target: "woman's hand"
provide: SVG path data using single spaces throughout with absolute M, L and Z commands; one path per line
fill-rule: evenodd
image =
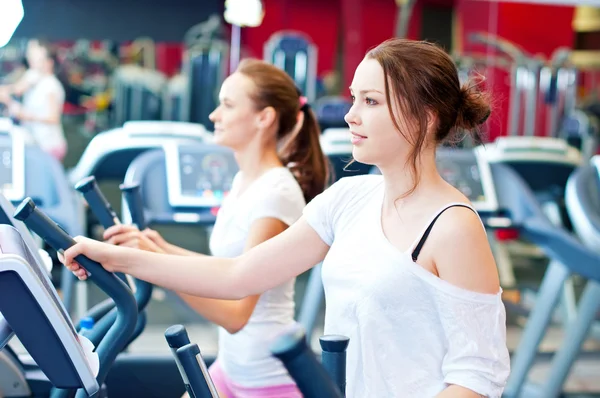
M 149 228 L 147 228 L 142 231 L 145 237 L 146 237 L 159 247 L 164 250 L 169 244 L 158 232 Z
M 65 251 L 63 255 L 59 255 L 59 260 L 74 274 L 81 280 L 87 279 L 87 271 L 83 268 L 74 260 L 76 256 L 83 255 L 90 259 L 99 263 L 109 272 L 115 272 L 115 268 L 119 257 L 123 249 L 121 248 L 84 237 L 79 236 L 75 238 L 76 243 Z
M 106 242 L 115 245 L 139 249 L 159 253 L 164 253 L 164 250 L 135 226 L 119 224 L 111 227 L 106 230 L 103 236 Z M 162 237 L 156 233 L 161 239 Z

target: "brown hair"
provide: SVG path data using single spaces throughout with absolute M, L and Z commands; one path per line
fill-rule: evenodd
M 324 190 L 328 174 L 327 161 L 321 149 L 320 142 L 320 129 L 313 111 L 307 106 L 302 106 L 300 93 L 297 89 L 292 79 L 282 70 L 264 61 L 253 59 L 244 59 L 237 68 L 238 72 L 252 79 L 256 87 L 251 96 L 259 110 L 272 106 L 277 114 L 279 127 L 277 133 L 277 138 L 280 143 L 279 156 L 283 164 L 290 169 L 301 187 L 307 203 Z M 304 112 L 304 120 L 301 128 L 296 128 L 298 112 Z
M 486 121 L 491 112 L 488 95 L 479 91 L 477 82 L 467 82 L 461 87 L 456 66 L 451 58 L 444 50 L 432 43 L 395 38 L 386 41 L 366 53 L 366 58 L 376 59 L 383 68 L 385 78 L 385 93 L 390 115 L 397 130 L 413 147 L 409 156 L 409 161 L 415 185 L 404 196 L 410 195 L 416 189 L 419 179 L 417 164 L 424 145 L 428 143 L 428 123 L 431 117 L 435 117 L 437 121 L 433 138 L 436 145 L 455 138 L 462 131 L 470 131 L 475 142 L 482 143 L 482 138 L 478 127 Z M 395 114 L 405 115 L 409 125 L 416 127 L 416 134 L 403 131 Z M 391 97 L 392 93 L 396 96 L 399 109 L 394 113 Z

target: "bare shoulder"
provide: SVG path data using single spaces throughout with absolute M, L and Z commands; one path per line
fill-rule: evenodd
M 482 293 L 496 294 L 499 290 L 498 273 L 485 230 L 478 215 L 471 209 L 461 206 L 455 206 L 445 210 L 439 217 L 431 234 L 433 254 L 433 259 L 440 278 L 456 286 L 469 290 Z

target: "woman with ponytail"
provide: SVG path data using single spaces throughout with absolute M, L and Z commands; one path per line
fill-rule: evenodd
M 239 168 L 230 192 L 219 211 L 210 240 L 210 251 L 213 256 L 234 258 L 285 230 L 301 217 L 305 205 L 324 190 L 327 177 L 327 164 L 319 143 L 320 130 L 310 106 L 286 73 L 272 65 L 259 60 L 243 60 L 236 71 L 224 81 L 220 93 L 220 104 L 209 117 L 215 123 L 214 142 L 233 149 Z M 209 320 L 219 325 L 219 350 L 217 360 L 211 367 L 210 373 L 222 398 L 244 398 L 261 397 L 300 398 L 301 394 L 281 363 L 270 355 L 268 348 L 274 337 L 294 324 L 294 277 L 259 295 L 250 296 L 240 300 L 213 300 L 177 292 L 193 309 Z M 195 256 L 203 256 L 166 242 L 155 230 L 140 231 L 131 226 L 119 225 L 105 231 L 104 238 L 110 243 L 162 253 Z

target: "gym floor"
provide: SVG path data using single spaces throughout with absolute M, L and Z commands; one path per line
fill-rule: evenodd
M 156 288 L 152 300 L 147 310 L 148 324 L 143 334 L 130 346 L 129 351 L 139 353 L 168 353 L 169 349 L 164 338 L 164 331 L 171 325 L 180 323 L 185 325 L 192 341 L 196 342 L 204 354 L 215 355 L 217 350 L 217 328 L 193 312 L 171 293 Z M 587 343 L 566 384 L 565 389 L 569 397 L 600 397 L 600 340 L 594 340 L 590 338 Z M 557 324 L 549 330 L 541 346 L 541 352 L 530 375 L 530 380 L 534 382 L 544 382 L 548 370 L 552 352 L 556 351 L 563 339 L 563 327 Z M 81 132 L 82 120 L 76 117 L 65 119 L 65 130 L 69 144 L 69 152 L 65 160 L 66 169 L 74 166 L 92 137 Z M 184 233 L 179 229 L 163 228 L 156 228 L 170 241 L 186 248 L 207 253 L 206 243 L 199 247 L 197 242 L 206 242 L 207 232 L 184 226 Z M 508 324 L 507 338 L 509 350 L 513 352 L 517 348 L 526 318 L 507 306 Z M 539 264 L 521 264 L 515 271 L 520 282 L 539 284 L 545 267 Z M 113 205 L 116 211 L 120 213 L 120 195 L 117 184 L 99 184 L 107 198 Z M 304 274 L 297 279 L 296 298 L 296 309 L 300 308 L 308 275 Z M 322 333 L 324 308 L 322 308 L 313 339 L 313 349 L 319 350 L 318 338 Z M 90 306 L 104 299 L 104 294 L 91 285 L 89 291 Z M 24 352 L 19 343 L 16 341 L 10 344 L 19 352 Z

